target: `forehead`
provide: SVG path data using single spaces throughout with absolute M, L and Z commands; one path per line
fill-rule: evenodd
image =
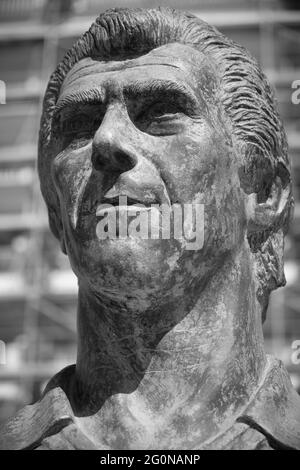
M 211 95 L 216 86 L 217 78 L 214 68 L 206 56 L 190 46 L 175 43 L 159 47 L 144 55 L 137 58 L 125 60 L 100 61 L 88 57 L 81 60 L 69 71 L 65 78 L 60 91 L 59 99 L 63 99 L 70 94 L 81 92 L 93 88 L 101 90 L 102 94 L 107 94 L 120 91 L 133 82 L 150 82 L 158 79 L 162 82 L 180 84 L 184 85 L 203 97 L 203 93 Z

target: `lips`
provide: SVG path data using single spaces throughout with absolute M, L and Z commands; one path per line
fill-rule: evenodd
M 135 206 L 140 204 L 141 205 L 148 207 L 152 204 L 157 203 L 157 201 L 151 202 L 153 201 L 146 200 L 142 201 L 135 198 L 130 197 L 125 194 L 120 194 L 120 195 L 109 198 L 105 197 L 103 200 L 103 204 L 109 204 L 113 206 L 119 206 L 121 201 L 126 198 L 126 205 L 128 206 L 135 205 Z
M 107 191 L 102 200 L 102 204 L 97 207 L 96 214 L 98 216 L 103 214 L 108 211 L 125 211 L 129 214 L 136 214 L 138 212 L 151 209 L 151 206 L 156 205 L 166 204 L 170 207 L 170 201 L 165 186 L 161 183 L 156 185 L 150 186 L 138 184 L 127 184 L 120 177 L 115 185 Z
M 124 198 L 126 197 L 128 201 L 128 205 L 135 204 L 142 204 L 148 207 L 150 204 L 161 203 L 162 201 L 159 192 L 156 187 L 151 187 L 151 188 L 140 185 L 128 185 L 118 181 L 112 188 L 108 190 L 104 196 L 103 202 L 110 203 L 114 205 L 118 205 L 120 198 Z
M 96 216 L 99 217 L 103 216 L 111 212 L 119 212 L 123 211 L 130 215 L 136 216 L 138 212 L 139 212 L 151 209 L 151 205 L 149 203 L 145 204 L 135 199 L 129 198 L 125 195 L 120 195 L 118 198 L 116 197 L 109 199 L 104 199 L 102 204 L 98 205 L 96 212 Z

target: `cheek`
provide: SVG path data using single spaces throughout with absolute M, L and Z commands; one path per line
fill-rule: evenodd
M 81 197 L 85 186 L 90 176 L 92 169 L 90 159 L 91 150 L 87 147 L 72 151 L 66 149 L 55 157 L 52 163 L 52 175 L 56 189 L 58 193 L 61 203 L 69 214 L 73 211 L 74 207 L 78 206 L 80 197 Z
M 223 136 L 218 135 L 208 124 L 199 124 L 192 127 L 186 132 L 171 140 L 165 149 L 161 159 L 163 163 L 162 174 L 176 200 L 180 202 L 188 202 L 194 200 L 198 195 L 202 202 L 209 202 L 213 197 L 220 201 L 225 197 L 226 192 L 230 192 L 232 187 L 239 185 L 235 157 L 232 147 L 227 143 Z
M 170 144 L 169 153 L 173 155 L 172 173 L 169 177 L 172 182 L 171 187 L 176 200 L 183 202 L 195 202 L 204 204 L 204 244 L 201 258 L 207 256 L 212 258 L 235 248 L 244 238 L 246 227 L 246 219 L 244 207 L 244 194 L 240 187 L 240 183 L 238 175 L 238 162 L 230 142 L 208 128 L 202 128 L 201 132 L 178 137 L 175 141 Z

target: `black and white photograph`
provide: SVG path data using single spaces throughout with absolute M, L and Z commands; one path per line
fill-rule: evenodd
M 96 465 L 117 465 L 135 468 L 146 465 L 208 465 L 211 451 L 300 450 L 300 0 L 113 0 L 0 0 L 0 450 L 60 450 L 99 451 L 88 454 Z

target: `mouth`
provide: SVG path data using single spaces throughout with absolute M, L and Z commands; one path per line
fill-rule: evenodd
M 153 202 L 146 201 L 142 203 L 141 201 L 130 196 L 120 194 L 117 198 L 117 196 L 103 199 L 103 203 L 98 206 L 96 210 L 96 217 L 101 219 L 100 220 L 97 225 L 96 234 L 100 240 L 109 238 L 112 239 L 143 238 L 149 238 L 149 229 L 151 235 L 151 226 L 149 223 L 151 219 L 152 224 L 153 212 L 158 210 L 156 217 L 156 223 L 159 224 L 160 216 L 158 205 L 154 205 Z M 145 216 L 142 220 L 139 220 L 137 225 L 132 226 L 131 222 L 142 214 L 143 212 Z M 148 214 L 150 214 L 150 220 Z
M 144 200 L 142 201 L 128 196 L 125 194 L 121 194 L 111 198 L 104 198 L 103 200 L 103 204 L 107 204 L 111 205 L 115 207 L 120 206 L 136 206 L 141 205 L 139 206 L 151 207 L 149 206 L 155 202 L 151 201 L 151 202 Z
M 134 199 L 125 195 L 121 195 L 111 198 L 105 198 L 102 203 L 97 207 L 96 212 L 96 216 L 99 217 L 106 215 L 110 212 L 127 212 L 127 214 L 135 216 L 139 212 L 151 209 L 151 205 L 153 202 L 149 203 L 148 201 L 142 202 L 136 199 Z

